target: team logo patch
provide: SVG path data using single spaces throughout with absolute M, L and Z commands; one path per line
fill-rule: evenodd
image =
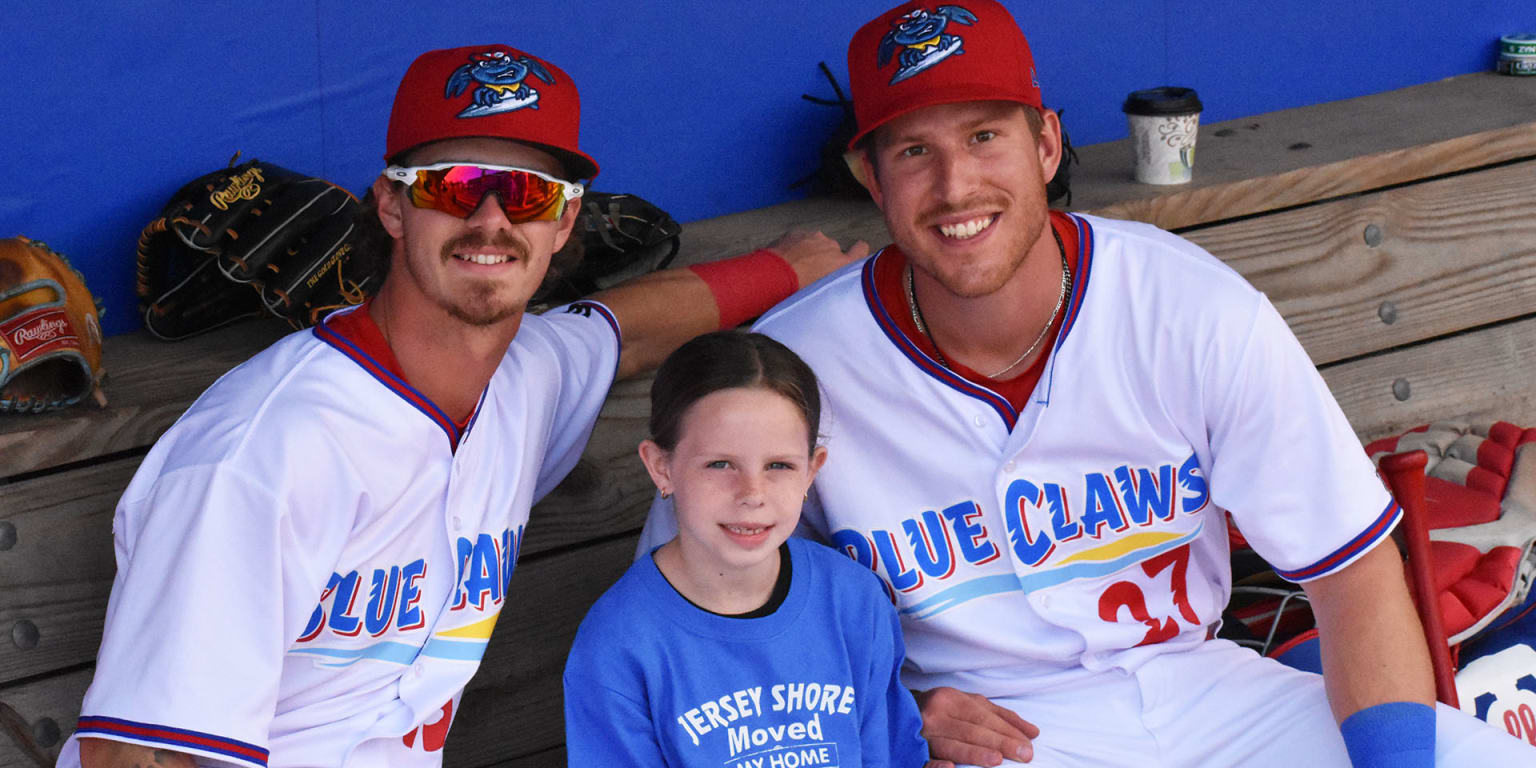
M 523 55 L 513 56 L 501 50 L 470 55 L 470 62 L 456 69 L 448 79 L 445 90 L 445 98 L 457 97 L 468 89 L 472 90 L 472 104 L 457 114 L 461 118 L 480 117 L 528 108 L 537 109 L 540 92 L 526 81 L 530 75 L 552 85 L 556 82 L 549 71 L 537 60 Z
M 968 26 L 977 22 L 977 17 L 967 9 L 953 5 L 942 5 L 932 12 L 919 8 L 899 18 L 881 40 L 878 52 L 878 67 L 884 67 L 896 55 L 899 67 L 889 83 L 893 85 L 928 69 L 951 56 L 964 54 L 962 37 L 945 32 L 952 22 Z

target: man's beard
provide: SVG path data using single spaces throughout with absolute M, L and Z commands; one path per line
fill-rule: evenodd
M 484 327 L 495 325 L 517 314 L 521 314 L 526 308 L 526 303 L 510 302 L 497 306 L 491 302 L 497 292 L 495 286 L 482 283 L 473 288 L 468 294 L 460 296 L 463 300 L 459 302 L 452 301 L 450 297 L 443 297 L 438 304 L 451 316 L 469 326 Z
M 498 306 L 495 302 L 496 295 L 506 288 L 495 281 L 483 280 L 473 283 L 468 290 L 458 296 L 441 296 L 438 300 L 439 306 L 451 316 L 468 325 L 482 327 L 494 325 L 526 310 L 526 300 L 507 302 Z M 467 235 L 448 241 L 442 248 L 441 255 L 444 260 L 454 259 L 454 253 L 472 252 L 487 247 L 513 252 L 515 258 L 527 264 L 529 256 L 526 244 L 514 238 L 508 232 L 501 231 L 491 238 Z
M 920 232 L 935 227 L 938 220 L 973 210 L 997 210 L 992 226 L 999 228 L 987 250 L 997 256 L 969 266 L 947 263 L 941 252 L 924 249 L 922 240 L 915 241 L 912 249 L 903 248 L 916 268 L 923 269 L 949 293 L 960 298 L 977 298 L 992 294 L 1012 279 L 1022 265 L 1030 248 L 1048 224 L 1048 214 L 1042 209 L 1037 220 L 1030 220 L 1025 208 L 1013 203 L 1004 195 L 981 193 L 954 204 L 938 204 L 924 211 L 917 219 Z M 990 270 L 984 274 L 977 270 Z

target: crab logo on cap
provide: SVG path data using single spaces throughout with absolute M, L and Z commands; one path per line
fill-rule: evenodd
M 525 81 L 530 74 L 553 86 L 555 80 L 548 70 L 537 60 L 525 55 L 510 55 L 502 50 L 471 54 L 469 63 L 461 66 L 450 75 L 445 88 L 445 98 L 456 98 L 468 88 L 472 88 L 472 103 L 456 115 L 461 118 L 479 117 L 527 108 L 537 109 L 540 92 Z
M 944 32 L 951 22 L 967 25 L 973 25 L 978 19 L 972 12 L 960 6 L 943 5 L 931 12 L 920 8 L 903 15 L 892 24 L 892 29 L 881 39 L 878 54 L 878 67 L 884 67 L 891 59 L 893 54 L 897 55 L 899 67 L 889 84 L 893 85 L 909 78 L 952 56 L 964 53 L 962 37 Z

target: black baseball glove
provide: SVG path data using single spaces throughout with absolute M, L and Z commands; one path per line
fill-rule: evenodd
M 569 302 L 648 272 L 666 268 L 679 251 L 681 226 L 667 212 L 635 194 L 587 192 L 581 198 L 582 211 L 567 247 L 554 259 L 550 272 L 530 308 L 537 312 Z
M 313 325 L 329 310 L 362 302 L 377 287 L 372 275 L 356 274 L 350 269 L 355 237 L 356 198 L 337 185 L 256 160 L 237 165 L 202 176 L 181 188 L 140 235 L 137 259 L 137 289 L 141 313 L 147 329 L 161 339 L 178 340 L 263 313 L 284 318 L 297 329 Z

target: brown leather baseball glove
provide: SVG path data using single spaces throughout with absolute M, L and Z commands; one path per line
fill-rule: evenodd
M 104 375 L 101 363 L 102 334 L 99 321 L 101 308 L 81 277 L 62 256 L 39 241 L 19 237 L 0 240 L 0 412 L 40 412 L 71 405 L 91 394 L 100 405 L 106 405 L 98 387 Z

